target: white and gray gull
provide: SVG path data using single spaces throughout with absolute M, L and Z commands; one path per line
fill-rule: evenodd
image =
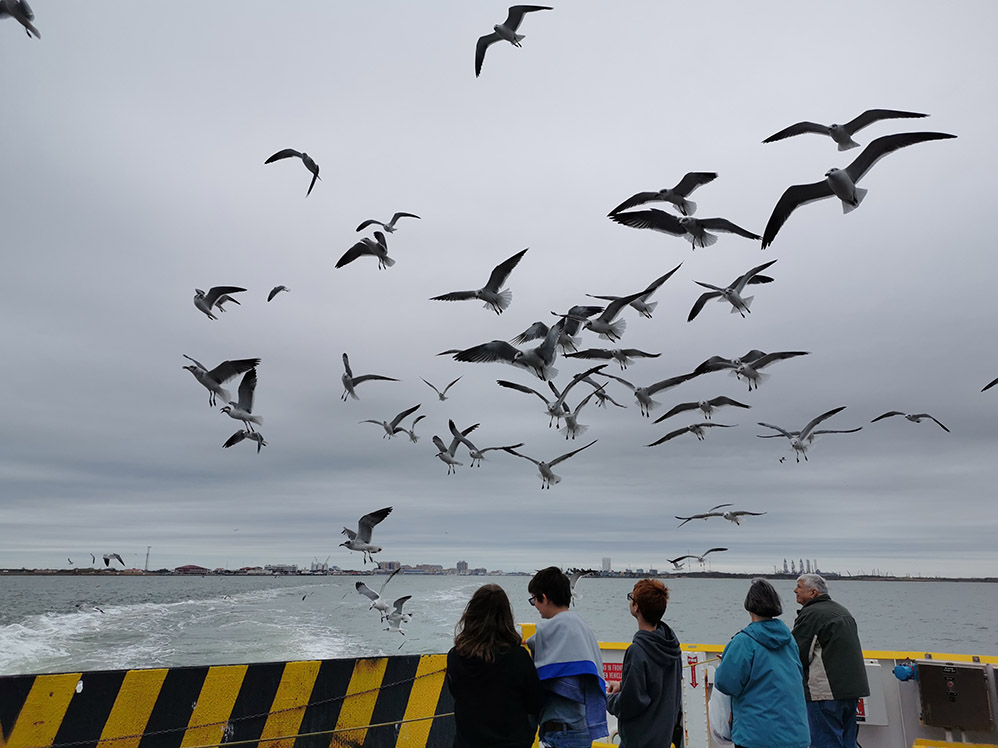
M 678 404 L 663 415 L 656 419 L 653 423 L 659 423 L 679 413 L 691 410 L 698 409 L 702 411 L 705 418 L 710 419 L 712 415 L 719 407 L 726 406 L 732 406 L 747 409 L 751 406 L 734 400 L 725 396 L 719 396 L 708 400 L 702 400 L 694 402 L 687 402 Z
M 475 290 L 450 292 L 430 298 L 431 300 L 448 301 L 456 301 L 478 299 L 485 302 L 484 307 L 500 314 L 508 308 L 512 299 L 512 292 L 508 289 L 502 289 L 502 287 L 527 250 L 525 248 L 502 262 L 493 269 L 487 282 L 483 287 Z
M 480 74 L 486 51 L 493 43 L 504 40 L 519 48 L 525 36 L 516 33 L 526 13 L 544 10 L 552 10 L 553 8 L 547 6 L 525 5 L 515 5 L 509 7 L 506 20 L 501 24 L 494 25 L 493 32 L 479 38 L 476 45 L 475 68 L 476 79 Z
M 713 172 L 688 172 L 676 186 L 655 191 L 638 192 L 610 211 L 608 217 L 637 206 L 652 202 L 667 202 L 675 205 L 682 215 L 693 215 L 696 211 L 697 206 L 695 202 L 686 199 L 695 189 L 716 179 L 718 175 Z
M 594 440 L 586 445 L 549 461 L 538 460 L 516 451 L 512 448 L 508 448 L 504 450 L 511 454 L 522 458 L 534 463 L 537 467 L 542 480 L 541 489 L 550 489 L 553 484 L 557 484 L 561 482 L 561 477 L 555 474 L 551 468 L 595 444 L 599 440 Z
M 378 258 L 378 270 L 393 267 L 396 261 L 388 255 L 387 241 L 383 233 L 379 231 L 374 231 L 374 239 L 364 237 L 345 252 L 338 260 L 335 267 L 341 268 L 364 256 L 372 256 Z
M 801 454 L 807 462 L 807 452 L 814 440 L 816 426 L 845 409 L 846 406 L 839 406 L 816 417 L 810 421 L 798 432 L 791 432 L 779 426 L 760 422 L 758 425 L 775 430 L 788 439 L 795 452 L 797 462 L 799 463 Z
M 260 454 L 261 448 L 268 445 L 262 434 L 258 432 L 241 429 L 230 436 L 222 446 L 225 448 L 229 448 L 247 439 L 257 442 L 257 453 Z
M 897 416 L 902 416 L 909 421 L 915 423 L 921 423 L 922 419 L 927 419 L 933 421 L 945 431 L 949 432 L 950 430 L 933 416 L 927 413 L 913 414 L 906 414 L 900 411 L 889 411 L 871 420 L 871 423 L 890 417 Z
M 249 431 L 254 431 L 253 424 L 262 425 L 263 420 L 260 416 L 252 414 L 257 378 L 256 368 L 252 368 L 244 374 L 238 389 L 239 402 L 229 401 L 227 405 L 221 408 L 221 412 L 225 413 L 231 418 L 242 421 Z
M 350 550 L 362 552 L 365 563 L 369 558 L 373 563 L 373 558 L 371 554 L 379 552 L 383 549 L 371 543 L 372 539 L 373 528 L 387 517 L 393 508 L 389 506 L 362 516 L 358 523 L 358 528 L 356 532 L 344 527 L 341 534 L 346 535 L 349 539 L 339 545 Z
M 411 213 L 403 212 L 395 212 L 388 224 L 374 219 L 368 219 L 362 222 L 356 229 L 357 232 L 361 231 L 371 225 L 378 225 L 382 227 L 386 233 L 393 233 L 397 230 L 395 225 L 398 220 L 403 217 L 408 217 L 420 219 L 420 216 Z
M 210 393 L 209 402 L 210 406 L 214 406 L 218 397 L 224 402 L 231 400 L 231 394 L 222 387 L 224 383 L 238 375 L 246 372 L 260 364 L 261 358 L 256 358 L 224 361 L 213 369 L 209 370 L 201 363 L 183 353 L 184 357 L 193 362 L 193 365 L 186 365 L 181 368 L 189 371 Z
M 902 118 L 921 118 L 929 116 L 921 113 L 884 109 L 872 109 L 866 111 L 844 124 L 834 124 L 827 125 L 806 121 L 799 122 L 784 129 L 764 139 L 762 143 L 770 143 L 798 135 L 810 133 L 828 136 L 837 143 L 839 152 L 858 147 L 861 145 L 852 139 L 852 135 L 864 128 L 880 120 Z
M 217 308 L 221 311 L 224 311 L 221 306 L 226 301 L 237 301 L 229 296 L 230 294 L 247 291 L 245 288 L 232 286 L 219 286 L 217 287 L 211 287 L 207 293 L 200 289 L 195 289 L 196 294 L 193 298 L 193 302 L 196 308 L 204 313 L 209 319 L 214 320 L 218 319 L 212 312 L 213 308 Z
M 385 432 L 381 438 L 391 438 L 401 430 L 400 425 L 402 421 L 421 407 L 420 403 L 398 413 L 391 421 L 385 421 L 370 419 L 363 420 L 358 423 L 370 423 L 382 426 Z
M 651 295 L 655 293 L 659 287 L 681 268 L 682 262 L 675 268 L 656 279 L 649 284 L 638 298 L 630 302 L 630 306 L 639 312 L 642 317 L 648 318 L 652 318 L 652 312 L 658 304 L 658 301 L 652 302 L 647 301 Z M 608 301 L 613 301 L 621 297 L 617 296 L 586 294 L 592 298 Z
M 383 597 L 385 589 L 397 573 L 401 572 L 401 566 L 392 572 L 384 581 L 377 592 L 370 588 L 363 582 L 359 581 L 355 583 L 355 589 L 361 594 L 371 600 L 369 610 L 378 610 L 381 615 L 382 622 L 384 622 L 391 608 L 389 604 Z
M 344 372 L 341 379 L 344 389 L 341 400 L 346 401 L 348 397 L 355 399 L 359 399 L 355 389 L 359 384 L 368 381 L 391 381 L 396 382 L 400 380 L 378 374 L 367 374 L 354 377 L 347 353 L 342 353 L 342 359 L 344 367 Z
M 266 159 L 265 164 L 269 164 L 279 160 L 293 157 L 300 158 L 303 164 L 312 175 L 312 179 L 305 197 L 309 196 L 317 180 L 319 180 L 319 167 L 316 163 L 307 153 L 288 148 L 277 152 Z
M 691 243 L 693 248 L 713 246 L 717 241 L 717 236 L 711 232 L 733 233 L 746 238 L 757 240 L 763 237 L 737 225 L 728 219 L 716 217 L 712 218 L 696 218 L 692 216 L 677 217 L 667 212 L 652 208 L 647 210 L 624 212 L 611 215 L 610 219 L 619 224 L 640 229 L 648 229 L 685 238 Z
M 708 301 L 715 298 L 722 302 L 730 303 L 732 313 L 739 313 L 743 319 L 746 313 L 750 313 L 750 306 L 755 296 L 742 297 L 746 285 L 763 284 L 772 282 L 773 278 L 758 274 L 776 262 L 776 259 L 757 266 L 734 279 L 728 286 L 724 288 L 698 281 L 693 281 L 698 285 L 712 290 L 701 295 L 694 304 L 688 316 L 688 321 L 692 321 L 700 312 Z

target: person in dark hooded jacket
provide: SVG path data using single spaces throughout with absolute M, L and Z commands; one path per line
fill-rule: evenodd
M 628 594 L 630 612 L 637 620 L 638 630 L 624 656 L 621 682 L 608 682 L 607 711 L 617 717 L 622 748 L 668 748 L 677 733 L 682 735 L 682 665 L 680 643 L 671 628 L 661 620 L 668 602 L 668 588 L 658 580 L 642 579 L 635 584 L 632 592 Z

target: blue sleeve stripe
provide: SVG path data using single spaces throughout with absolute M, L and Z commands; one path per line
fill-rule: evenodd
M 538 676 L 542 680 L 567 676 L 584 675 L 596 675 L 605 692 L 605 681 L 603 680 L 602 673 L 597 670 L 595 663 L 588 660 L 553 663 L 541 666 L 537 668 Z

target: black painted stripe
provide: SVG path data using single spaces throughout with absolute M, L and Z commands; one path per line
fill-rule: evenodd
M 456 733 L 456 726 L 453 716 L 436 718 L 427 737 L 426 748 L 449 748 L 453 746 Z M 441 692 L 434 714 L 448 714 L 454 711 L 454 699 L 445 679 L 441 687 Z
M 35 675 L 22 676 L 0 677 L 0 732 L 5 743 L 9 738 L 14 725 L 27 697 L 30 692 L 35 680 Z
M 370 723 L 375 724 L 403 719 L 420 659 L 419 655 L 388 657 L 388 662 L 372 715 Z M 397 724 L 383 727 L 372 728 L 368 730 L 363 748 L 395 748 L 398 731 Z
M 244 677 L 230 717 L 231 732 L 227 739 L 233 741 L 258 739 L 261 735 L 281 681 L 285 665 L 284 662 L 251 664 Z
M 71 742 L 80 744 L 76 748 L 88 748 L 97 744 L 127 672 L 123 670 L 84 673 L 81 678 L 84 687 L 72 698 L 53 741 L 56 744 Z
M 170 669 L 166 676 L 146 727 L 146 734 L 139 743 L 139 748 L 179 748 L 188 725 L 209 667 L 181 667 Z M 164 730 L 170 731 L 162 734 L 153 734 Z
M 343 702 L 354 668 L 355 660 L 323 660 L 320 665 L 299 732 L 308 733 L 335 729 Z M 294 748 L 328 748 L 331 741 L 329 735 L 310 736 L 296 739 Z

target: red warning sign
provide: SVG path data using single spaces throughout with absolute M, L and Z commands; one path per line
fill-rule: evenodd
M 622 678 L 622 663 L 603 663 L 603 677 L 605 681 L 620 681 Z

